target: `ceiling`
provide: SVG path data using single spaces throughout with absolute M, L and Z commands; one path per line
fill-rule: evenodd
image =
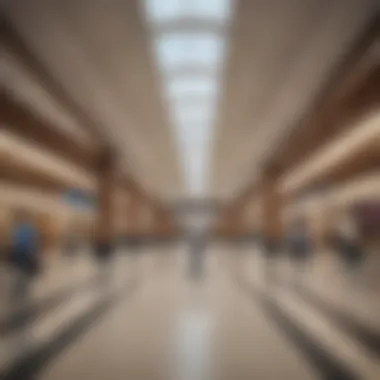
M 221 20 L 211 20 L 197 13 L 183 15 L 160 25 L 150 19 L 144 0 L 4 0 L 4 11 L 35 55 L 39 57 L 47 71 L 61 84 L 65 91 L 86 114 L 100 125 L 109 140 L 119 152 L 122 170 L 129 172 L 150 192 L 163 199 L 181 198 L 188 195 L 181 156 L 184 151 L 194 161 L 200 154 L 201 139 L 178 134 L 178 127 L 173 120 L 173 108 L 167 97 L 167 74 L 214 80 L 219 91 L 212 100 L 213 104 L 207 127 L 209 132 L 201 134 L 208 143 L 201 146 L 209 152 L 210 169 L 202 174 L 207 177 L 209 187 L 205 192 L 208 197 L 225 199 L 233 196 L 260 173 L 264 161 L 285 135 L 313 106 L 321 89 L 364 29 L 378 4 L 376 0 L 230 0 L 228 15 Z M 60 128 L 82 143 L 91 146 L 92 140 L 79 123 L 47 94 L 41 85 L 15 57 L 6 54 L 2 59 L 6 69 L 4 77 L 5 83 L 18 97 L 52 120 Z M 199 32 L 222 38 L 223 52 L 217 67 L 190 65 L 196 55 L 209 54 L 208 50 L 200 51 L 193 45 L 193 51 L 187 52 L 188 61 L 170 73 L 163 70 L 154 42 L 163 32 L 159 27 L 166 33 Z M 203 123 L 187 120 L 187 129 L 207 128 Z M 195 106 L 204 107 L 205 99 L 195 93 Z M 159 4 L 184 3 L 188 0 L 163 1 Z M 227 1 L 210 0 L 207 5 Z M 208 160 L 197 163 L 206 166 Z M 184 136 L 187 144 L 181 145 Z
M 141 10 L 137 1 L 70 0 L 66 1 L 55 0 L 5 1 L 5 12 L 34 53 L 40 58 L 46 68 L 62 86 L 68 95 L 94 120 L 104 129 L 109 139 L 120 153 L 122 165 L 125 171 L 129 171 L 149 190 L 161 196 L 171 197 L 173 193 L 181 193 L 181 182 L 175 148 L 166 115 L 165 106 L 159 93 L 159 80 L 152 58 L 151 48 Z M 20 95 L 24 97 L 23 91 L 25 87 L 31 95 L 27 100 L 46 112 L 60 124 L 57 107 L 50 106 L 48 111 L 47 102 L 52 103 L 31 79 L 28 84 L 20 83 L 22 79 L 10 75 L 5 77 Z M 71 130 L 75 127 L 71 119 Z M 17 67 L 12 70 L 17 75 Z
M 260 175 L 261 168 L 267 157 L 274 151 L 284 135 L 312 108 L 320 91 L 329 79 L 335 68 L 344 57 L 373 14 L 378 1 L 346 0 L 294 0 L 284 1 L 269 0 L 265 1 L 241 1 L 236 9 L 234 21 L 230 34 L 230 50 L 218 120 L 217 120 L 214 150 L 212 190 L 219 197 L 229 197 Z

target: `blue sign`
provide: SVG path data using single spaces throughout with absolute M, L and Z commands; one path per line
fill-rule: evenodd
M 70 189 L 64 193 L 64 198 L 66 202 L 67 203 L 71 205 L 76 206 L 91 208 L 95 207 L 95 203 L 96 201 L 95 197 L 88 194 L 79 189 Z

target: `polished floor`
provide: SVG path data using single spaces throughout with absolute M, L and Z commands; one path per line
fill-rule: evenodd
M 360 274 L 347 273 L 330 253 L 321 253 L 302 270 L 285 258 L 268 264 L 256 246 L 239 247 L 216 244 L 205 252 L 203 277 L 195 281 L 189 272 L 189 255 L 186 245 L 151 248 L 138 252 L 119 251 L 108 274 L 101 271 L 85 251 L 75 261 L 56 255 L 48 259 L 43 273 L 32 285 L 28 299 L 17 305 L 7 297 L 16 275 L 6 268 L 1 268 L 0 327 L 0 378 L 55 380 L 77 379 L 228 380 L 269 380 L 356 379 L 375 380 L 380 378 L 380 312 L 378 259 L 375 255 Z

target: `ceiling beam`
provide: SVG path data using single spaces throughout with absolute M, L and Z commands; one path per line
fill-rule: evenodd
M 317 189 L 333 188 L 345 183 L 349 183 L 351 179 L 359 178 L 368 175 L 379 173 L 380 167 L 380 136 L 376 139 L 372 140 L 371 144 L 365 146 L 360 150 L 351 155 L 343 162 L 335 165 L 321 175 L 312 179 L 308 184 L 286 195 L 290 198 L 294 198 L 301 194 L 306 194 Z
M 100 161 L 103 156 L 101 152 L 97 152 L 80 145 L 70 137 L 31 110 L 21 102 L 15 99 L 8 91 L 5 90 L 0 93 L 0 117 L 1 129 L 4 129 L 58 156 L 91 173 L 97 172 Z M 45 175 L 34 170 L 28 170 L 13 166 L 12 170 L 2 168 L 3 172 L 1 174 L 3 179 L 34 185 L 44 188 L 61 189 L 66 187 L 66 185 Z M 140 197 L 153 205 L 155 204 L 155 200 L 151 197 L 129 176 L 124 176 L 118 177 L 118 181 L 128 192 Z M 13 172 L 20 171 L 19 176 L 11 172 Z
M 355 120 L 370 110 L 380 105 L 380 63 L 379 59 L 380 25 L 380 19 L 378 14 L 372 21 L 366 30 L 356 43 L 351 51 L 337 68 L 327 85 L 320 93 L 317 101 L 310 113 L 291 131 L 266 164 L 266 168 L 271 167 L 277 167 L 279 176 L 308 158 L 321 147 L 346 130 L 350 129 L 353 125 Z
M 291 131 L 283 140 L 263 166 L 263 178 L 250 184 L 232 203 L 232 208 L 242 205 L 256 194 L 266 176 L 278 178 L 308 159 L 311 155 L 324 146 L 330 141 L 346 131 L 354 127 L 355 121 L 370 111 L 379 107 L 380 101 L 380 69 L 379 54 L 380 32 L 380 16 L 376 14 L 363 33 L 357 40 L 352 49 L 342 62 L 336 69 L 327 85 L 322 90 L 311 112 L 297 125 Z
M 90 151 L 84 147 L 79 145 L 71 138 L 52 125 L 34 112 L 33 112 L 22 103 L 15 99 L 11 94 L 5 90 L 0 93 L 0 117 L 1 129 L 5 129 L 25 139 L 46 149 L 79 166 L 92 171 L 95 164 L 97 155 L 92 151 Z
M 77 189 L 78 185 L 70 181 L 48 173 L 44 170 L 35 167 L 24 160 L 18 159 L 6 152 L 2 152 L 0 155 L 0 179 L 2 183 L 11 183 L 17 185 L 25 186 L 55 193 L 61 193 L 74 187 Z M 88 192 L 88 188 L 83 190 Z
M 8 93 L 2 92 L 0 96 L 0 115 L 1 128 L 6 128 L 20 136 L 40 145 L 87 169 L 94 170 L 103 151 L 116 151 L 114 147 L 102 126 L 98 125 L 89 115 L 82 110 L 72 98 L 68 96 L 63 86 L 53 76 L 24 40 L 8 16 L 3 12 L 0 16 L 0 31 L 2 46 L 14 56 L 35 78 L 38 82 L 50 95 L 69 115 L 73 116 L 86 133 L 93 138 L 96 152 L 91 152 L 80 146 L 66 135 L 61 132 L 53 125 L 18 101 Z M 150 201 L 154 202 L 129 175 L 121 180 L 128 184 L 132 190 L 141 194 Z
M 101 127 L 94 122 L 67 94 L 62 86 L 50 73 L 45 66 L 24 41 L 22 37 L 9 19 L 3 12 L 0 17 L 0 32 L 2 44 L 19 62 L 23 64 L 45 90 L 72 116 L 77 120 L 79 124 L 94 140 L 96 146 L 101 147 L 107 145 L 107 138 Z

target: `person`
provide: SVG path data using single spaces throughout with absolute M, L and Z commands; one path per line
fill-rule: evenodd
M 306 263 L 310 256 L 311 252 L 311 243 L 309 235 L 306 224 L 302 219 L 298 219 L 295 223 L 292 228 L 289 235 L 289 246 L 291 255 L 298 269 L 298 276 L 294 277 L 298 281 L 305 271 L 305 267 Z
M 261 239 L 261 244 L 265 262 L 265 274 L 264 272 L 265 280 L 268 285 L 274 285 L 278 284 L 279 277 L 278 276 L 278 265 L 281 252 L 282 244 L 281 239 L 277 237 L 271 236 L 263 236 Z
M 347 267 L 351 272 L 356 270 L 362 262 L 364 257 L 364 251 L 361 242 L 359 231 L 355 221 L 353 217 L 349 213 L 344 213 L 339 221 L 337 230 L 338 244 L 340 253 L 343 260 Z
M 107 241 L 107 237 L 102 236 L 95 245 L 95 255 L 97 260 L 98 270 L 97 279 L 97 283 L 101 292 L 106 295 L 111 291 L 113 266 L 113 262 L 115 247 L 114 242 Z
M 29 214 L 23 211 L 17 211 L 15 215 L 15 220 L 11 236 L 11 263 L 16 271 L 15 275 L 16 279 L 13 291 L 11 295 L 15 300 L 17 302 L 22 302 L 26 300 L 29 287 L 30 281 L 38 271 L 39 267 L 38 262 L 38 251 L 39 239 L 37 230 Z

